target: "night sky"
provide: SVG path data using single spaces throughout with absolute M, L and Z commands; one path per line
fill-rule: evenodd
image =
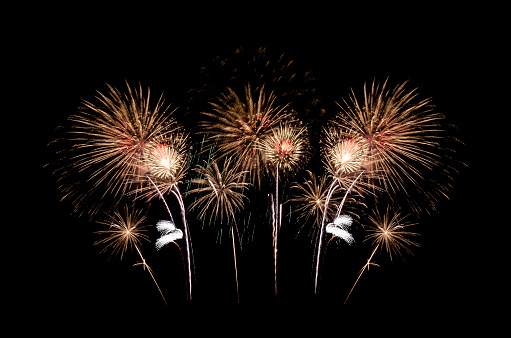
M 391 84 L 410 80 L 410 88 L 419 87 L 422 98 L 432 97 L 435 105 L 458 129 L 458 136 L 465 144 L 459 151 L 459 159 L 469 166 L 460 170 L 451 199 L 440 203 L 438 214 L 423 218 L 415 231 L 421 233 L 414 256 L 406 255 L 405 260 L 392 263 L 382 255 L 378 261 L 381 265 L 365 273 L 350 298 L 351 305 L 386 306 L 469 305 L 479 301 L 488 282 L 484 277 L 491 272 L 478 246 L 481 225 L 473 215 L 492 212 L 473 196 L 479 193 L 484 180 L 477 176 L 483 165 L 473 156 L 480 151 L 480 121 L 476 114 L 489 114 L 484 98 L 490 91 L 487 85 L 494 73 L 488 54 L 497 53 L 488 37 L 498 33 L 497 28 L 485 27 L 469 13 L 420 8 L 410 9 L 408 14 L 376 9 L 368 16 L 365 9 L 309 9 L 264 15 L 262 9 L 248 15 L 214 14 L 208 11 L 195 15 L 193 9 L 165 14 L 157 8 L 116 13 L 99 8 L 74 8 L 63 18 L 52 15 L 39 19 L 23 42 L 22 53 L 27 60 L 20 75 L 21 104 L 28 112 L 21 123 L 30 124 L 30 157 L 34 152 L 38 160 L 26 172 L 22 169 L 24 187 L 15 200 L 19 211 L 14 242 L 29 235 L 29 244 L 17 244 L 15 251 L 31 253 L 19 264 L 25 284 L 23 301 L 27 307 L 53 305 L 65 311 L 78 308 L 131 309 L 164 308 L 163 303 L 147 272 L 132 266 L 137 256 L 129 255 L 122 261 L 99 252 L 101 248 L 93 245 L 99 227 L 70 214 L 69 206 L 59 202 L 55 179 L 44 165 L 53 159 L 51 151 L 46 145 L 56 137 L 55 130 L 79 106 L 82 99 L 92 100 L 96 90 L 106 90 L 105 82 L 123 88 L 125 79 L 132 84 L 140 82 L 178 108 L 178 115 L 184 110 L 188 90 L 200 85 L 199 67 L 206 66 L 217 56 L 227 56 L 240 46 L 250 51 L 264 46 L 273 54 L 284 53 L 297 64 L 297 70 L 312 71 L 320 99 L 329 107 L 349 94 L 350 87 L 360 92 L 364 82 L 390 77 Z M 341 304 L 368 254 L 346 246 L 330 246 L 323 266 L 320 296 L 313 297 L 312 248 L 308 236 L 295 237 L 298 225 L 284 222 L 279 253 L 279 303 L 311 308 L 315 304 Z M 191 228 L 195 261 L 194 305 L 217 304 L 236 305 L 236 298 L 231 248 L 228 242 L 218 246 L 212 233 L 195 228 Z M 244 247 L 238 258 L 241 304 L 275 305 L 270 224 L 261 224 L 257 241 Z M 177 249 L 168 247 L 157 253 L 147 244 L 147 260 L 154 270 L 169 304 L 178 308 L 185 303 L 184 274 Z M 488 50 L 482 59 L 475 51 Z M 191 121 L 180 121 L 184 126 Z

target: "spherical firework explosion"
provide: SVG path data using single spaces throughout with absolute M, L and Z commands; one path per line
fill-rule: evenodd
M 333 170 L 332 175 L 335 176 L 346 176 L 364 169 L 370 162 L 370 158 L 368 148 L 366 142 L 357 135 L 350 135 L 338 128 L 330 128 L 324 130 L 324 144 L 325 142 L 324 154 L 325 160 Z
M 173 134 L 155 138 L 145 149 L 144 156 L 138 175 L 134 179 L 138 184 L 138 188 L 133 190 L 131 193 L 149 199 L 162 195 L 167 195 L 182 180 L 186 173 L 188 168 L 189 150 L 189 136 L 181 132 L 176 128 Z
M 286 172 L 297 170 L 304 161 L 308 152 L 308 148 L 307 129 L 304 127 L 298 127 L 291 123 L 284 123 L 273 129 L 272 133 L 263 138 L 260 143 L 260 147 L 264 161 L 273 167 Z

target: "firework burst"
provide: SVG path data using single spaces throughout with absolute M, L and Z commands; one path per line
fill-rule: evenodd
M 403 192 L 407 195 L 407 199 L 416 211 L 423 209 L 434 209 L 435 199 L 441 195 L 445 195 L 450 186 L 442 184 L 442 179 L 448 179 L 452 169 L 446 156 L 449 151 L 443 143 L 446 136 L 445 120 L 443 115 L 433 111 L 434 107 L 430 99 L 419 99 L 417 89 L 406 90 L 406 82 L 394 88 L 389 88 L 386 81 L 380 85 L 374 80 L 371 87 L 364 85 L 362 100 L 357 99 L 353 91 L 348 101 L 344 100 L 334 122 L 335 126 L 339 128 L 340 134 L 355 140 L 366 149 L 372 160 L 367 168 L 370 172 L 377 172 L 382 175 L 379 181 L 392 198 L 398 193 Z M 413 190 L 419 191 L 423 201 L 416 203 L 410 196 Z M 436 176 L 442 176 L 440 180 L 436 180 Z
M 216 159 L 233 156 L 237 159 L 242 159 L 241 170 L 248 172 L 253 182 L 260 182 L 262 170 L 264 168 L 260 145 L 261 140 L 272 132 L 273 128 L 277 127 L 279 123 L 291 117 L 290 113 L 286 111 L 286 106 L 275 106 L 276 96 L 271 92 L 267 98 L 263 88 L 254 90 L 254 96 L 251 89 L 248 85 L 245 89 L 245 97 L 243 101 L 232 89 L 228 88 L 227 93 L 223 94 L 217 98 L 216 102 L 211 102 L 212 111 L 203 114 L 212 119 L 199 124 L 202 130 L 210 135 L 208 141 L 212 146 L 217 144 Z
M 370 265 L 377 265 L 371 261 L 376 251 L 385 249 L 391 260 L 397 255 L 402 257 L 402 251 L 413 254 L 409 247 L 413 246 L 417 247 L 420 245 L 408 237 L 419 235 L 417 233 L 411 232 L 405 229 L 416 224 L 412 223 L 407 220 L 407 215 L 403 216 L 401 212 L 393 210 L 389 205 L 382 216 L 376 207 L 374 215 L 369 217 L 370 224 L 367 229 L 369 233 L 363 241 L 372 241 L 373 250 L 367 262 L 360 271 L 359 275 L 351 289 L 344 303 L 346 303 L 364 271 L 369 269 Z
M 145 94 L 140 85 L 138 89 L 127 86 L 127 92 L 123 93 L 114 87 L 107 85 L 108 89 L 106 93 L 98 93 L 95 102 L 84 101 L 78 113 L 70 116 L 68 120 L 71 124 L 66 138 L 62 140 L 65 144 L 65 150 L 61 152 L 62 157 L 58 164 L 60 168 L 55 171 L 59 178 L 59 188 L 62 193 L 62 199 L 70 199 L 74 205 L 74 211 L 88 214 L 92 217 L 100 210 L 107 197 L 117 201 L 134 187 L 132 177 L 139 175 L 147 148 L 155 138 L 163 138 L 173 133 L 177 127 L 161 96 L 152 108 L 150 104 L 150 89 Z
M 402 256 L 402 251 L 412 254 L 411 250 L 408 248 L 411 246 L 420 246 L 415 242 L 407 237 L 419 235 L 416 233 L 407 231 L 406 228 L 417 224 L 407 221 L 407 215 L 403 216 L 400 211 L 395 211 L 389 206 L 382 216 L 377 208 L 375 215 L 368 217 L 371 223 L 367 230 L 369 234 L 367 236 L 364 241 L 372 240 L 372 245 L 380 250 L 385 249 L 391 260 L 392 260 L 395 255 Z
M 275 196 L 270 196 L 273 202 L 271 207 L 272 215 L 273 240 L 275 276 L 275 294 L 277 294 L 277 256 L 278 236 L 281 226 L 282 205 L 279 199 L 279 176 L 281 171 L 288 172 L 298 169 L 300 164 L 304 161 L 308 146 L 308 139 L 305 137 L 307 132 L 306 128 L 295 126 L 296 122 L 290 122 L 286 122 L 273 129 L 272 133 L 263 138 L 259 145 L 263 156 L 264 161 L 268 168 L 273 168 L 275 176 Z
M 138 173 L 133 179 L 137 184 L 137 189 L 133 189 L 132 193 L 149 200 L 157 196 L 167 195 L 172 192 L 182 180 L 186 173 L 188 168 L 189 152 L 189 136 L 176 128 L 173 134 L 169 134 L 161 137 L 157 137 L 145 148 L 143 160 L 141 161 Z
M 305 223 L 312 217 L 314 220 L 314 225 L 318 225 L 321 223 L 321 219 L 325 210 L 325 203 L 329 188 L 326 182 L 328 177 L 324 175 L 318 178 L 311 171 L 307 170 L 307 175 L 303 183 L 296 183 L 292 186 L 296 191 L 293 198 L 288 201 L 296 203 L 298 207 L 296 208 L 295 212 L 299 214 L 298 219 L 303 219 Z M 334 207 L 339 201 L 336 196 L 331 198 L 331 202 L 328 206 L 328 210 L 327 212 L 330 217 L 333 217 L 336 208 Z M 315 230 L 316 226 L 313 227 Z
M 349 175 L 357 172 L 362 169 L 366 168 L 370 162 L 369 152 L 365 142 L 361 138 L 356 135 L 346 135 L 346 133 L 337 128 L 324 129 L 324 162 L 330 164 L 331 170 L 331 175 L 336 176 L 349 177 Z
M 238 170 L 239 164 L 231 158 L 227 158 L 222 161 L 221 170 L 216 160 L 205 167 L 199 165 L 195 170 L 201 178 L 192 179 L 191 183 L 199 186 L 187 192 L 187 194 L 198 194 L 201 196 L 189 207 L 199 209 L 199 218 L 203 218 L 206 214 L 210 214 L 210 222 L 219 219 L 223 225 L 224 218 L 232 217 L 235 213 L 235 211 L 243 208 L 245 198 L 248 198 L 244 195 L 244 191 L 250 184 L 242 181 L 245 172 Z
M 272 130 L 272 132 L 262 139 L 259 145 L 263 158 L 264 162 L 271 167 L 276 168 L 280 171 L 289 172 L 297 170 L 304 162 L 308 153 L 308 146 L 307 129 L 304 127 L 298 127 L 293 123 L 286 122 L 280 125 Z
M 143 225 L 145 218 L 141 210 L 130 211 L 126 205 L 123 212 L 116 210 L 112 214 L 108 214 L 108 221 L 97 222 L 109 226 L 108 230 L 99 231 L 96 233 L 107 236 L 93 243 L 98 244 L 105 245 L 101 252 L 108 250 L 112 250 L 112 254 L 120 254 L 121 261 L 124 254 L 128 249 L 132 250 L 136 250 L 142 262 L 134 265 L 142 265 L 148 271 L 165 303 L 166 301 L 151 269 L 144 258 L 140 249 L 141 241 L 144 240 L 149 241 L 148 237 L 145 233 L 146 231 Z
M 195 170 L 201 177 L 190 181 L 194 184 L 198 185 L 198 187 L 186 193 L 202 195 L 190 207 L 200 209 L 199 216 L 201 218 L 205 217 L 208 212 L 210 215 L 210 223 L 219 219 L 222 225 L 224 222 L 224 217 L 235 224 L 230 229 L 231 234 L 236 282 L 237 298 L 239 303 L 239 292 L 237 262 L 235 239 L 236 220 L 234 217 L 235 212 L 244 207 L 244 201 L 247 197 L 243 192 L 249 187 L 249 183 L 243 182 L 244 171 L 239 171 L 240 163 L 235 161 L 230 157 L 223 160 L 222 170 L 219 167 L 217 161 L 213 161 L 206 167 L 198 166 Z

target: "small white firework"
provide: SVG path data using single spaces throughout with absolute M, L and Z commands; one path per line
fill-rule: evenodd
M 347 215 L 340 215 L 331 223 L 327 224 L 325 231 L 343 240 L 350 245 L 354 243 L 354 239 L 352 235 L 348 231 L 352 224 L 353 220 L 351 216 Z
M 183 232 L 179 229 L 177 229 L 175 225 L 171 221 L 165 220 L 161 220 L 157 222 L 156 228 L 159 233 L 161 237 L 157 239 L 155 245 L 157 250 L 160 250 L 164 246 L 171 242 L 175 242 L 177 240 L 183 238 Z

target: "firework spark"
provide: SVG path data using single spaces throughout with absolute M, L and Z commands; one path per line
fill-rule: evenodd
M 370 224 L 367 231 L 370 232 L 363 241 L 372 241 L 373 251 L 366 263 L 360 271 L 359 275 L 351 289 L 344 303 L 346 303 L 362 274 L 371 265 L 377 265 L 371 261 L 376 251 L 385 249 L 391 260 L 396 255 L 402 257 L 402 251 L 413 254 L 409 247 L 413 246 L 417 247 L 420 245 L 407 237 L 419 235 L 417 233 L 411 232 L 404 229 L 417 224 L 407 221 L 407 215 L 403 216 L 400 211 L 394 211 L 389 205 L 386 210 L 385 214 L 381 215 L 377 208 L 375 214 L 369 217 Z
M 200 126 L 204 132 L 209 133 L 208 141 L 212 145 L 218 145 L 215 157 L 218 159 L 233 156 L 237 159 L 242 159 L 241 169 L 248 172 L 253 182 L 260 182 L 263 167 L 263 160 L 259 144 L 263 138 L 269 134 L 280 122 L 290 118 L 291 114 L 286 111 L 286 106 L 275 106 L 276 96 L 271 92 L 267 98 L 263 87 L 253 93 L 249 85 L 245 89 L 245 96 L 244 101 L 231 89 L 227 88 L 227 93 L 217 97 L 216 102 L 211 102 L 212 111 L 203 113 L 212 120 L 200 122 Z M 253 95 L 258 95 L 255 101 Z
M 83 105 L 78 112 L 67 119 L 71 124 L 64 142 L 68 143 L 59 164 L 63 167 L 55 172 L 59 175 L 59 187 L 63 195 L 62 199 L 70 199 L 74 205 L 74 211 L 87 214 L 91 217 L 97 213 L 108 197 L 117 201 L 134 186 L 132 177 L 138 175 L 142 166 L 143 158 L 147 148 L 155 138 L 163 138 L 173 133 L 177 127 L 161 96 L 152 108 L 150 104 L 150 89 L 145 94 L 140 86 L 138 90 L 127 85 L 127 92 L 123 93 L 117 89 L 108 85 L 108 92 L 96 95 L 96 102 L 83 101 Z
M 101 252 L 111 249 L 113 254 L 120 254 L 120 259 L 122 260 L 124 253 L 129 249 L 135 249 L 143 262 L 134 265 L 142 265 L 148 271 L 165 303 L 166 305 L 166 301 L 158 284 L 155 278 L 152 270 L 146 262 L 139 247 L 142 240 L 149 241 L 148 237 L 145 233 L 145 226 L 141 226 L 145 220 L 145 216 L 143 215 L 141 210 L 131 212 L 126 205 L 123 213 L 119 212 L 118 210 L 114 211 L 112 215 L 108 214 L 108 220 L 99 222 L 98 223 L 110 226 L 108 230 L 99 231 L 96 233 L 107 236 L 93 243 L 96 245 L 99 244 L 105 245 Z

